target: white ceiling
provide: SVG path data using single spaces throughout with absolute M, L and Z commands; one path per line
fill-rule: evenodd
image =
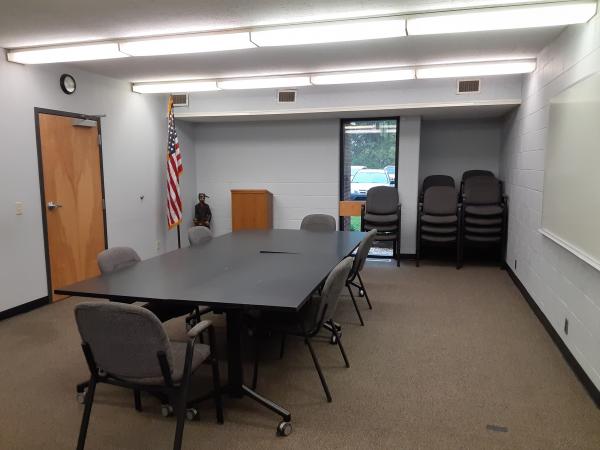
M 305 21 L 310 21 L 444 9 L 494 5 L 510 3 L 535 3 L 543 0 L 309 0 L 1 0 L 0 5 L 0 46 L 5 48 L 66 42 L 182 32 L 214 30 Z
M 434 63 L 448 61 L 535 57 L 539 51 L 559 33 L 560 28 L 456 34 L 440 36 L 413 36 L 401 38 L 301 46 L 255 48 L 235 51 L 155 57 L 142 57 L 77 63 L 76 66 L 88 71 L 131 81 L 154 81 L 165 79 L 205 78 L 287 73 L 298 73 L 346 69 Z
M 540 0 L 399 0 L 154 0 L 0 0 L 0 47 L 10 48 L 34 45 L 192 31 L 199 31 L 336 18 L 515 3 L 532 3 Z M 174 78 L 204 78 L 277 73 L 309 72 L 350 68 L 429 63 L 435 62 L 534 56 L 561 31 L 561 27 L 525 30 L 431 36 L 414 36 L 403 38 L 304 46 L 261 48 L 225 52 L 84 62 L 74 65 L 85 70 L 128 81 L 147 81 Z

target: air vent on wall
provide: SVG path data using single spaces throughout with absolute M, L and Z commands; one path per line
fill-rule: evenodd
M 174 94 L 172 95 L 173 101 L 173 106 L 176 107 L 188 106 L 188 94 Z
M 279 90 L 277 93 L 277 102 L 282 103 L 291 103 L 296 101 L 296 97 L 297 91 L 295 90 Z
M 480 80 L 475 79 L 473 80 L 458 80 L 457 87 L 457 94 L 476 93 L 480 93 Z

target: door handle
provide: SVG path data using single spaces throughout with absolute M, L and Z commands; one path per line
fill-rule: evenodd
M 53 210 L 62 207 L 62 205 L 61 204 L 50 201 L 51 202 L 48 202 L 47 207 L 49 210 Z

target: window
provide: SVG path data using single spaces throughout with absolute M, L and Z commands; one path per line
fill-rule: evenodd
M 376 186 L 396 186 L 397 172 L 396 166 L 398 147 L 398 118 L 387 118 L 386 119 L 342 120 L 341 125 L 341 133 L 340 198 L 346 205 L 353 206 L 353 214 L 348 217 L 343 217 L 340 221 L 342 229 L 359 231 L 361 227 L 360 220 L 360 204 L 365 200 L 369 189 Z M 382 256 L 392 256 L 391 245 L 386 249 L 386 243 L 375 243 L 381 247 L 371 251 Z M 352 205 L 353 201 L 358 204 Z

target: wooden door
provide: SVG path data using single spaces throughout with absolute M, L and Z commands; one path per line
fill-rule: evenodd
M 66 297 L 51 294 L 53 290 L 61 287 L 99 274 L 96 257 L 106 246 L 100 146 L 98 123 L 94 121 L 86 121 L 85 126 L 77 125 L 77 118 L 41 113 L 38 115 L 39 143 L 43 184 L 42 189 L 46 227 L 47 263 L 50 284 L 49 288 L 51 299 L 55 301 Z

